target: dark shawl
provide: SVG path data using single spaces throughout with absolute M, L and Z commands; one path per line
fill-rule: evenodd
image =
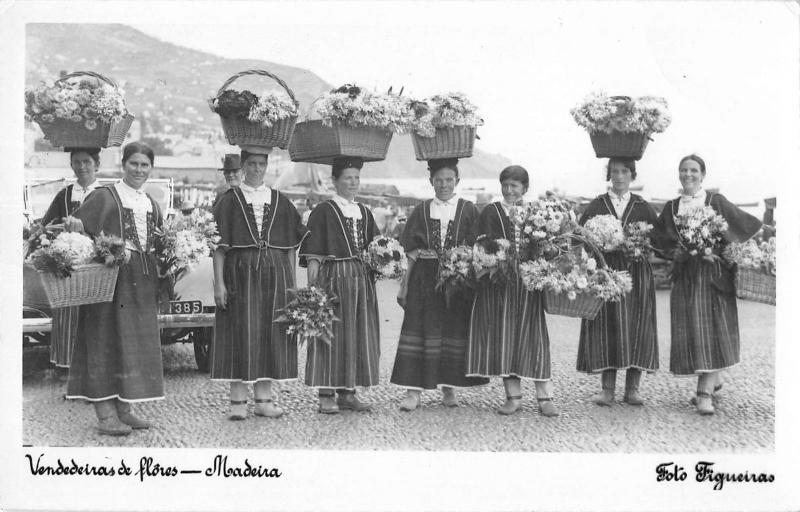
M 404 249 L 407 253 L 416 249 L 436 249 L 432 246 L 431 235 L 432 225 L 430 215 L 430 209 L 433 199 L 429 199 L 417 205 L 410 216 L 400 241 Z M 479 213 L 476 207 L 472 202 L 462 199 L 458 200 L 451 230 L 453 237 L 453 246 L 474 244 L 476 236 L 477 222 Z
M 659 231 L 657 227 L 659 223 L 658 215 L 650 204 L 640 196 L 632 193 L 627 206 L 620 219 L 624 229 L 629 223 L 638 222 L 645 222 L 651 224 L 653 228 L 650 233 L 651 243 L 654 248 L 662 247 L 663 243 L 658 240 L 659 236 Z M 588 204 L 578 223 L 582 226 L 590 219 L 596 216 L 609 214 L 616 217 L 616 213 L 609 195 L 606 193 L 598 196 Z
M 122 201 L 113 185 L 99 187 L 87 196 L 82 205 L 74 212 L 74 216 L 82 221 L 85 232 L 91 236 L 96 236 L 101 233 L 118 236 L 127 241 L 129 237 L 124 225 Z M 162 214 L 158 205 L 149 194 L 146 194 L 152 205 L 152 213 L 147 223 L 159 228 L 163 222 Z M 143 248 L 146 253 L 152 248 L 153 233 L 147 233 L 148 247 Z M 138 239 L 131 239 L 133 245 L 140 248 Z
M 42 219 L 42 224 L 46 225 L 54 221 L 61 222 L 63 218 L 74 213 L 76 206 L 72 204 L 71 197 L 72 197 L 73 183 L 60 191 L 56 195 Z
M 348 236 L 345 218 L 337 204 L 332 200 L 328 200 L 319 204 L 312 210 L 308 220 L 309 235 L 303 240 L 300 250 L 300 264 L 305 265 L 307 256 L 315 256 L 338 260 L 358 257 L 370 242 L 380 234 L 371 211 L 362 204 L 358 203 L 362 216 L 362 238 L 364 242 L 363 247 L 354 247 L 350 236 Z
M 478 221 L 477 236 L 484 235 L 491 239 L 500 239 L 504 238 L 514 243 L 514 231 L 513 226 L 501 203 L 496 202 L 488 205 L 481 211 Z

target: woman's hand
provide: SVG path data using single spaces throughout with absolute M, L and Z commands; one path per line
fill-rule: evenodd
M 216 307 L 225 310 L 227 305 L 228 297 L 227 290 L 223 282 L 219 282 L 214 284 L 214 296 Z
M 65 231 L 70 232 L 84 233 L 84 228 L 83 224 L 81 220 L 75 217 L 71 216 L 67 216 L 64 220 L 64 227 Z
M 402 284 L 398 292 L 397 299 L 397 303 L 404 309 L 406 308 L 407 298 L 407 286 L 403 285 Z

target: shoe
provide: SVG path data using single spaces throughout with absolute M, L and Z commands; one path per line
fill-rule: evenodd
M 105 418 L 99 419 L 98 424 L 98 430 L 101 435 L 116 436 L 127 436 L 133 431 L 132 427 L 126 424 L 121 422 L 119 418 L 115 416 L 110 416 Z
M 420 394 L 416 393 L 409 393 L 403 400 L 400 405 L 399 410 L 409 412 L 415 410 L 420 404 L 421 399 Z
M 508 396 L 505 404 L 498 409 L 497 408 L 497 413 L 503 415 L 511 415 L 517 412 L 521 408 L 522 404 L 521 402 L 523 397 L 520 395 L 516 396 Z
M 442 395 L 443 393 L 442 400 L 443 404 L 447 407 L 457 407 L 460 405 L 457 396 L 456 398 L 455 390 L 451 387 L 442 387 Z M 446 388 L 449 391 L 445 391 Z
M 352 410 L 358 412 L 363 412 L 371 410 L 372 406 L 371 404 L 359 400 L 354 392 L 352 393 L 340 393 L 337 398 L 336 403 L 340 410 Z
M 284 412 L 282 409 L 274 405 L 273 404 L 273 399 L 255 399 L 255 403 L 256 403 L 254 411 L 255 415 L 264 417 L 273 418 L 278 418 L 282 416 Z M 262 404 L 268 404 L 266 405 L 260 405 Z
M 623 400 L 626 404 L 637 406 L 644 406 L 644 401 L 639 394 L 637 389 L 626 390 Z
M 337 414 L 341 411 L 337 404 L 333 394 L 324 394 L 320 393 L 319 397 L 320 403 L 319 402 L 318 412 L 324 414 Z
M 713 415 L 715 411 L 712 401 L 712 397 L 710 394 L 703 392 L 697 392 L 696 408 L 698 413 L 702 415 Z
M 543 416 L 548 417 L 554 417 L 560 415 L 557 409 L 552 402 L 552 399 L 548 397 L 549 398 L 537 398 L 539 406 L 539 411 Z
M 591 397 L 591 401 L 597 405 L 607 407 L 612 405 L 614 401 L 614 388 L 606 388 L 604 387 L 601 392 L 596 394 Z
M 715 386 L 711 395 L 713 400 L 714 399 L 718 399 L 717 393 L 722 389 L 722 384 L 719 384 Z M 697 397 L 693 396 L 690 400 L 691 405 L 696 406 L 697 404 Z
M 232 421 L 239 421 L 247 419 L 247 400 L 243 400 L 239 401 L 231 400 L 230 403 L 230 414 L 228 419 Z
M 152 426 L 150 422 L 141 419 L 133 415 L 131 411 L 131 406 L 129 403 L 117 400 L 116 406 L 117 416 L 121 422 L 137 430 L 148 429 Z

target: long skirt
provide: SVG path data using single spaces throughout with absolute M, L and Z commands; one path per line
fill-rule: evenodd
M 543 295 L 539 291 L 528 292 L 518 277 L 504 285 L 485 283 L 479 285 L 472 311 L 467 358 L 467 375 L 490 377 L 519 377 L 545 381 L 551 379 L 551 367 L 549 339 L 543 306 Z
M 718 262 L 713 263 L 695 259 L 691 259 L 685 263 L 677 264 L 673 272 L 673 281 L 670 299 L 671 311 L 671 340 L 670 371 L 677 375 L 690 375 L 715 371 L 731 367 L 740 362 L 740 344 L 737 307 L 733 272 L 725 268 Z
M 295 380 L 298 376 L 297 343 L 286 334 L 284 327 L 273 322 L 277 311 L 285 307 L 291 299 L 288 289 L 294 287 L 294 273 L 286 250 L 247 248 L 229 250 L 225 256 L 223 277 L 228 294 L 228 303 L 226 309 L 216 308 L 215 327 L 211 358 L 211 380 L 252 382 L 263 380 Z
M 74 307 L 56 308 L 52 310 L 52 327 L 50 349 L 50 362 L 59 367 L 69 368 L 70 364 L 77 331 L 80 307 L 75 305 Z
M 466 377 L 466 356 L 470 311 L 473 297 L 472 293 L 455 294 L 447 305 L 443 292 L 435 291 L 437 280 L 439 261 L 434 259 L 420 259 L 413 265 L 409 280 L 405 312 L 391 382 L 408 388 L 433 389 L 440 385 L 455 387 L 464 387 L 486 384 L 488 379 L 476 377 Z
M 322 341 L 312 339 L 308 341 L 305 383 L 311 387 L 353 389 L 357 386 L 377 386 L 379 377 L 380 337 L 378 309 L 374 283 L 363 263 L 359 259 L 336 261 L 325 261 L 320 268 L 319 281 L 327 293 L 338 298 L 334 314 L 340 319 L 333 324 L 333 339 L 329 345 Z
M 164 395 L 160 337 L 157 322 L 157 289 L 156 260 L 152 254 L 142 255 L 134 253 L 129 263 L 124 265 L 120 269 L 112 302 L 86 305 L 80 307 L 78 331 L 70 368 L 67 393 L 67 398 L 99 401 L 114 398 L 124 401 L 132 402 L 162 399 Z
M 591 373 L 600 372 L 604 370 L 634 368 L 651 372 L 658 369 L 659 361 L 657 338 L 655 288 L 652 270 L 649 261 L 633 262 L 629 267 L 627 258 L 619 251 L 605 254 L 606 263 L 614 270 L 629 270 L 633 284 L 632 291 L 618 302 L 605 302 L 596 319 L 582 321 L 578 351 L 577 364 L 577 371 Z

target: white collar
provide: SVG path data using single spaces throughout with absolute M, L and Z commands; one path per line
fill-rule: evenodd
M 614 189 L 610 189 L 608 192 L 609 197 L 613 200 L 620 201 L 629 201 L 631 196 L 630 190 L 621 195 L 617 195 L 613 190 Z
M 437 205 L 438 206 L 453 206 L 457 205 L 458 200 L 458 196 L 457 195 L 453 195 L 452 197 L 446 200 L 441 200 L 436 197 L 433 198 L 433 203 Z
M 333 199 L 338 203 L 344 205 L 357 205 L 358 203 L 354 200 L 350 200 L 345 198 L 337 193 L 338 194 L 334 194 Z
M 501 199 L 501 204 L 506 210 L 510 210 L 511 208 L 523 206 L 524 205 L 524 201 L 525 200 L 521 199 L 515 203 L 508 203 L 505 199 Z
M 99 184 L 96 178 L 92 183 L 85 187 L 83 187 L 76 181 L 73 186 L 73 190 L 80 190 L 88 192 L 95 190 L 99 185 Z
M 132 195 L 143 195 L 146 193 L 141 189 L 135 189 L 127 184 L 123 180 L 119 180 L 117 185 L 122 191 Z
M 269 187 L 263 183 L 257 187 L 253 187 L 243 182 L 239 186 L 242 190 L 250 193 L 266 191 L 269 191 Z
M 694 199 L 698 199 L 705 196 L 706 192 L 701 186 L 695 194 L 691 195 L 683 194 L 682 192 L 681 197 L 681 201 L 686 202 L 690 201 Z

